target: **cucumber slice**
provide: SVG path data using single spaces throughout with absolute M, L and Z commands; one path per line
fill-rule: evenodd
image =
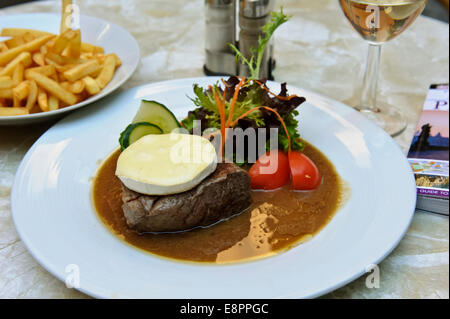
M 164 134 L 171 133 L 175 129 L 181 127 L 180 123 L 178 121 L 172 112 L 165 106 L 157 102 L 153 101 L 142 100 L 139 110 L 134 118 L 132 123 L 144 122 L 148 122 L 153 124 L 161 128 Z
M 138 140 L 142 137 L 151 134 L 163 134 L 163 130 L 158 126 L 154 124 L 147 122 L 140 122 L 136 123 L 131 123 L 121 134 L 119 140 L 121 147 L 122 151 L 130 145 Z

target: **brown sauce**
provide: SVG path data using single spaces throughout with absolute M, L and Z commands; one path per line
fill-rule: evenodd
M 307 143 L 304 153 L 312 159 L 318 167 L 323 179 L 322 183 L 315 191 L 301 192 L 292 191 L 290 185 L 278 190 L 268 192 L 252 191 L 253 204 L 247 211 L 235 217 L 206 228 L 198 228 L 188 232 L 165 234 L 139 234 L 127 226 L 121 207 L 121 183 L 115 175 L 116 162 L 120 152 L 116 150 L 101 166 L 95 179 L 93 187 L 93 198 L 95 207 L 101 219 L 113 233 L 130 244 L 148 252 L 165 257 L 188 261 L 224 263 L 250 260 L 273 255 L 290 248 L 309 239 L 323 228 L 331 219 L 339 207 L 343 197 L 343 185 L 334 167 L 322 153 L 311 145 Z

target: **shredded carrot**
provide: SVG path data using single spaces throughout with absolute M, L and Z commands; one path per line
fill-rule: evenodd
M 297 97 L 297 95 L 291 95 L 286 97 L 278 95 L 270 91 L 268 87 L 264 84 L 260 82 L 255 80 L 254 82 L 258 84 L 265 90 L 269 93 L 273 95 L 280 100 L 288 101 L 292 99 L 293 98 Z
M 227 124 L 226 122 L 227 127 L 229 127 L 233 117 L 235 106 L 238 96 L 240 90 L 245 83 L 245 79 L 240 79 L 240 81 L 238 85 L 236 87 L 233 98 L 231 104 L 228 117 Z
M 291 150 L 291 142 L 288 130 L 287 129 L 286 125 L 279 113 L 273 109 L 269 107 L 263 107 L 263 108 L 272 112 L 277 116 L 281 123 L 283 127 L 288 140 L 288 151 L 290 154 Z
M 259 107 L 255 107 L 250 110 L 246 112 L 234 121 L 231 123 L 231 127 L 233 127 L 237 124 L 240 119 L 244 118 L 253 112 L 262 108 L 272 112 L 277 116 L 281 123 L 286 134 L 288 140 L 289 152 L 291 151 L 291 142 L 289 134 L 286 126 L 284 121 L 278 112 L 272 108 L 265 106 L 261 106 Z
M 226 110 L 225 106 L 226 100 L 225 101 L 227 87 L 225 87 L 223 92 L 222 101 L 222 106 L 223 122 L 223 126 L 221 123 L 221 131 L 223 138 L 223 143 L 224 145 L 226 138 L 225 133 L 226 127 L 227 129 L 226 122 Z M 222 118 L 221 121 L 222 123 Z
M 223 99 L 221 100 L 217 91 L 212 88 L 212 86 L 209 86 L 212 91 L 213 89 L 214 95 L 214 97 L 219 111 L 221 126 L 221 147 L 222 153 L 223 155 L 225 144 L 225 128 L 226 130 L 225 123 L 225 115 L 225 101 L 226 87 L 225 87 L 223 95 Z

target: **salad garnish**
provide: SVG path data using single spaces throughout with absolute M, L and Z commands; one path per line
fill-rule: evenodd
M 263 35 L 259 37 L 258 47 L 252 50 L 253 54 L 251 58 L 246 58 L 235 46 L 231 45 L 236 54 L 236 59 L 249 67 L 251 74 L 249 78 L 234 76 L 210 86 L 206 89 L 195 84 L 193 88 L 195 97 L 191 99 L 197 108 L 189 112 L 187 118 L 181 122 L 183 127 L 192 132 L 194 128 L 196 120 L 200 122 L 202 130 L 209 128 L 217 128 L 224 137 L 226 129 L 238 127 L 244 130 L 248 128 L 275 128 L 279 129 L 278 140 L 279 148 L 286 152 L 290 150 L 302 151 L 304 147 L 297 129 L 299 124 L 295 117 L 299 114 L 296 108 L 304 102 L 305 98 L 294 95 L 289 95 L 284 82 L 278 94 L 271 91 L 266 84 L 266 79 L 259 79 L 260 67 L 265 49 L 276 29 L 291 18 L 281 11 L 271 13 L 271 19 L 263 28 Z M 269 141 L 269 135 L 266 139 L 267 150 L 270 150 Z M 226 139 L 222 138 L 222 150 Z

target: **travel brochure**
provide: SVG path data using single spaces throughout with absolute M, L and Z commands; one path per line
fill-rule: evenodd
M 411 167 L 415 174 L 418 196 L 417 208 L 437 213 L 448 214 L 449 182 L 449 84 L 443 85 L 432 85 L 427 96 L 423 111 L 416 129 L 408 156 Z

